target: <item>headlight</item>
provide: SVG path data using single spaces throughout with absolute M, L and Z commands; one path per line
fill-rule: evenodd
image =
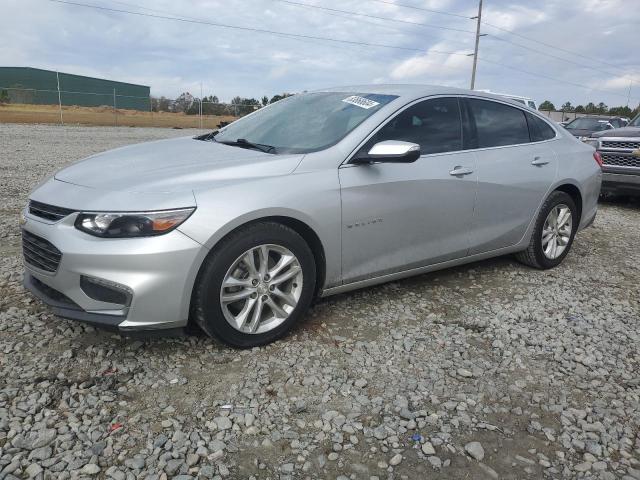
M 152 212 L 128 212 L 80 213 L 75 220 L 75 228 L 95 236 L 111 238 L 123 238 L 153 236 L 165 234 L 174 229 L 186 220 L 196 208 L 186 208 L 184 209 L 168 210 Z

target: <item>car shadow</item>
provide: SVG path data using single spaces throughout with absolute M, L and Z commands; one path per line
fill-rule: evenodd
M 616 195 L 609 194 L 600 196 L 599 203 L 603 205 L 609 205 L 628 210 L 633 210 L 637 211 L 640 210 L 640 196 Z

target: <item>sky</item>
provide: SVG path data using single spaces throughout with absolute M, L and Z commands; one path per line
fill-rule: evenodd
M 477 0 L 294 0 L 300 3 L 333 10 L 323 10 L 279 0 L 75 0 L 70 1 L 155 16 L 151 17 L 42 0 L 2 0 L 3 24 L 0 30 L 0 66 L 27 66 L 148 85 L 153 95 L 173 98 L 186 91 L 200 97 L 200 90 L 225 102 L 237 95 L 252 98 L 343 85 L 382 83 L 435 84 L 469 88 L 476 26 Z M 632 108 L 640 102 L 640 0 L 484 0 L 480 44 L 475 88 L 530 97 L 539 103 L 549 99 L 557 106 L 569 100 L 573 105 L 603 102 L 610 106 L 626 105 L 629 94 Z M 351 44 L 314 39 L 300 38 L 159 18 L 171 17 L 376 45 Z M 445 15 L 419 9 L 429 9 L 458 15 Z M 334 10 L 353 12 L 368 16 L 358 16 Z

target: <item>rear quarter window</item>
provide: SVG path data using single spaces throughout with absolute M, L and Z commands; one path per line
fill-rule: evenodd
M 529 128 L 530 138 L 532 142 L 542 141 L 551 139 L 555 137 L 555 131 L 543 120 L 532 114 L 526 113 L 525 115 Z

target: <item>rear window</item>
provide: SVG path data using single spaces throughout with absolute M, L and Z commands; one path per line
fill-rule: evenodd
M 524 112 L 517 108 L 491 101 L 475 99 L 468 99 L 469 111 L 471 118 L 475 123 L 475 127 L 477 138 L 475 148 L 483 148 L 530 143 L 529 131 Z

